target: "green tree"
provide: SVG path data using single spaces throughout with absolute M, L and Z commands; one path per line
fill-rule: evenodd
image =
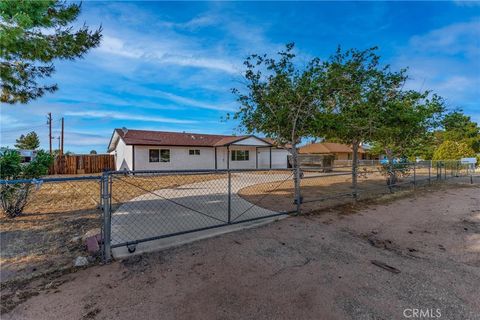
M 246 87 L 243 92 L 238 89 L 231 90 L 237 97 L 240 107 L 232 118 L 240 120 L 241 125 L 248 133 L 261 133 L 274 140 L 280 145 L 291 145 L 292 160 L 295 173 L 294 179 L 295 187 L 295 200 L 298 206 L 301 201 L 299 189 L 300 183 L 297 145 L 301 142 L 302 138 L 312 136 L 312 129 L 315 121 L 314 116 L 321 107 L 319 97 L 323 74 L 323 69 L 318 59 L 313 59 L 303 68 L 297 68 L 294 64 L 293 44 L 286 44 L 286 49 L 278 53 L 279 59 L 271 58 L 266 55 L 251 55 L 243 62 L 246 67 L 245 73 Z
M 95 150 L 91 150 L 90 153 L 92 155 L 96 155 L 97 153 L 97 151 Z
M 22 134 L 16 141 L 15 148 L 20 149 L 30 150 L 34 150 L 38 148 L 40 145 L 40 141 L 38 135 L 33 131 L 25 135 Z
M 463 142 L 452 141 L 446 140 L 436 149 L 433 156 L 433 160 L 459 160 L 464 157 L 475 157 L 475 152 L 467 143 Z
M 385 97 L 380 114 L 382 121 L 377 125 L 373 140 L 373 144 L 378 153 L 382 153 L 386 155 L 389 163 L 393 163 L 393 158 L 414 158 L 426 152 L 422 146 L 430 141 L 432 136 L 432 130 L 439 126 L 443 113 L 445 109 L 443 99 L 436 95 L 432 95 L 427 91 L 422 93 L 410 90 L 411 91 L 400 91 L 389 97 Z
M 456 141 L 462 141 L 466 143 L 476 152 L 480 152 L 480 126 L 475 122 L 471 121 L 470 117 L 465 115 L 460 111 L 455 111 L 446 115 L 442 122 L 444 130 L 440 135 L 440 137 L 443 141 L 445 140 Z
M 36 179 L 48 173 L 48 170 L 53 161 L 52 156 L 42 150 L 38 152 L 35 158 L 30 162 L 26 164 L 21 164 L 21 155 L 16 151 L 7 149 L 0 157 L 0 179 L 5 180 L 30 179 Z M 27 201 L 32 188 L 32 182 L 25 182 L 23 183 L 16 183 L 2 184 L 0 187 L 0 202 L 2 209 L 7 217 L 14 218 L 22 213 Z
M 406 78 L 404 69 L 397 72 L 391 72 L 389 66 L 380 66 L 380 58 L 376 53 L 377 47 L 361 51 L 353 48 L 344 52 L 340 47 L 336 52 L 325 64 L 326 72 L 325 84 L 323 87 L 321 99 L 332 112 L 319 114 L 316 124 L 319 136 L 326 132 L 325 139 L 335 139 L 352 146 L 353 153 L 352 170 L 352 187 L 355 193 L 357 184 L 358 152 L 359 147 L 362 142 L 372 142 L 377 128 L 382 122 L 381 111 L 386 99 L 395 95 Z
M 0 0 L 0 69 L 2 84 L 1 102 L 13 104 L 18 103 L 26 103 L 42 96 L 47 92 L 55 92 L 59 87 L 55 84 L 49 84 L 39 83 L 39 79 L 49 78 L 56 70 L 52 61 L 60 59 L 74 60 L 81 57 L 90 49 L 99 45 L 101 38 L 101 28 L 92 31 L 85 24 L 75 32 L 71 25 L 79 16 L 81 5 L 57 0 Z

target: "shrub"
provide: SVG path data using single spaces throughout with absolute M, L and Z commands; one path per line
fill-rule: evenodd
M 449 141 L 447 140 L 442 143 L 435 151 L 433 155 L 433 160 L 459 160 L 464 157 L 475 157 L 475 152 L 467 143 L 463 142 Z
M 22 164 L 20 154 L 14 150 L 6 150 L 0 158 L 0 179 L 5 180 L 30 179 L 38 178 L 46 174 L 53 160 L 52 156 L 42 151 L 38 152 L 36 158 L 29 163 Z M 7 217 L 13 218 L 21 214 L 26 204 L 33 184 L 29 182 L 27 183 L 22 183 L 2 184 L 0 188 L 0 202 L 2 209 Z

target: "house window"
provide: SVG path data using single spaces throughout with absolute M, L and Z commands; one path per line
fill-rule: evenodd
M 160 150 L 156 149 L 149 149 L 149 162 L 159 162 L 159 154 Z
M 170 150 L 168 149 L 149 149 L 149 162 L 170 162 Z
M 232 150 L 231 153 L 231 160 L 234 161 L 248 161 L 249 159 L 249 151 L 247 150 Z
M 170 150 L 168 149 L 161 149 L 160 152 L 160 162 L 170 162 Z
M 200 155 L 200 150 L 198 149 L 190 149 L 189 151 L 189 155 Z

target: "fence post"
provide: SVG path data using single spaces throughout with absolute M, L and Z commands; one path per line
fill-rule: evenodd
M 428 183 L 430 186 L 431 182 L 431 171 L 432 161 L 430 161 L 428 167 Z
M 231 174 L 230 170 L 226 171 L 228 172 L 228 207 L 227 209 L 228 219 L 227 221 L 229 225 L 231 222 Z
M 111 177 L 107 172 L 102 175 L 102 187 L 103 209 L 104 222 L 103 229 L 103 245 L 105 262 L 109 262 L 111 259 L 111 207 L 109 181 Z
M 99 195 L 100 199 L 99 204 L 99 209 L 102 210 L 103 210 L 103 190 L 102 192 L 103 188 L 103 174 L 101 178 L 100 177 L 99 186 Z
M 300 192 L 300 186 L 301 182 L 300 177 L 301 179 L 300 172 L 300 168 L 298 164 L 296 169 L 295 167 L 294 170 L 295 178 L 297 182 L 296 184 L 295 182 L 295 197 L 296 209 L 296 213 L 297 215 L 301 213 L 301 204 L 302 200 Z
M 416 162 L 413 162 L 413 166 L 414 176 L 413 185 L 415 189 L 416 186 Z

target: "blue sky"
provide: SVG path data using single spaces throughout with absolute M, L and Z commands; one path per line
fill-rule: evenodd
M 229 89 L 242 86 L 241 74 L 243 58 L 252 53 L 275 53 L 287 42 L 295 42 L 299 64 L 315 56 L 326 59 L 339 45 L 363 49 L 377 45 L 384 62 L 396 68 L 409 67 L 411 79 L 407 86 L 414 89 L 430 89 L 444 97 L 450 108 L 461 108 L 476 121 L 480 122 L 480 2 L 263 2 L 86 2 L 82 4 L 82 15 L 77 23 L 96 27 L 102 24 L 104 38 L 101 46 L 91 51 L 81 60 L 56 62 L 57 71 L 52 80 L 59 84 L 60 90 L 27 105 L 1 105 L 2 146 L 13 145 L 16 137 L 33 129 L 40 135 L 43 149 L 48 147 L 48 130 L 45 124 L 47 112 L 53 112 L 54 136 L 59 137 L 60 118 L 65 116 L 65 149 L 79 153 L 94 150 L 105 152 L 112 130 L 117 127 L 158 130 L 229 134 L 238 133 L 236 121 L 222 121 L 228 111 L 235 111 L 237 104 Z

